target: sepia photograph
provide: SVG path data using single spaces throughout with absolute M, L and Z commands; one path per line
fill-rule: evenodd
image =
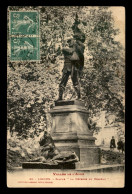
M 7 158 L 7 187 L 12 188 L 101 188 L 125 188 L 125 7 L 121 6 L 9 6 L 7 10 L 7 150 L 6 154 Z

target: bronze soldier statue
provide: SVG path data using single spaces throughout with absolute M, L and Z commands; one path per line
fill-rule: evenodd
M 85 48 L 82 42 L 83 40 L 84 42 L 85 37 L 80 36 L 80 34 L 74 36 L 74 38 L 67 40 L 68 45 L 69 43 L 69 48 L 63 48 L 62 51 L 64 55 L 64 66 L 62 72 L 63 72 L 61 81 L 59 85 L 59 96 L 58 100 L 62 100 L 62 96 L 65 89 L 66 85 L 68 81 L 69 75 L 71 75 L 71 77 L 73 84 L 75 90 L 77 94 L 77 99 L 80 99 L 80 91 L 79 80 L 79 76 L 83 68 L 84 64 L 84 48 Z
M 64 66 L 62 72 L 63 72 L 61 81 L 59 85 L 59 96 L 58 100 L 62 100 L 63 93 L 65 89 L 69 76 L 70 74 L 73 84 L 74 88 L 77 94 L 77 99 L 80 99 L 81 95 L 80 94 L 80 90 L 79 77 L 82 71 L 84 64 L 84 51 L 85 47 L 84 45 L 85 39 L 85 35 L 78 27 L 79 23 L 80 25 L 80 20 L 78 19 L 78 15 L 76 14 L 75 22 L 74 23 L 72 27 L 73 33 L 73 38 L 70 39 L 66 42 L 70 45 L 69 46 L 68 48 L 63 48 L 62 51 L 64 55 Z

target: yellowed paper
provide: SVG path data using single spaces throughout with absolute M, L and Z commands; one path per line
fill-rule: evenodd
M 55 187 L 62 188 L 79 188 L 123 188 L 125 185 L 125 92 L 125 8 L 118 6 L 115 7 L 111 6 L 106 7 L 100 6 L 25 6 L 9 6 L 7 12 L 8 19 L 7 24 L 8 29 L 7 36 L 8 55 L 7 62 L 7 81 L 8 85 L 7 92 L 8 117 L 7 124 L 7 186 L 11 188 L 31 187 L 38 188 L 51 188 Z M 72 53 L 74 49 L 78 54 L 79 60 L 75 62 L 69 58 L 67 63 L 66 52 Z M 49 144 L 41 145 L 42 140 L 46 138 L 44 135 L 46 130 L 50 142 Z M 68 40 L 72 40 L 80 46 L 74 48 L 69 44 Z M 82 68 L 79 61 L 83 58 L 84 65 Z M 72 48 L 69 52 L 69 47 Z M 73 66 L 70 68 L 69 64 Z

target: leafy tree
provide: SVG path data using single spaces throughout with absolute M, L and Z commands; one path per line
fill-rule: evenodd
M 124 119 L 124 106 L 125 74 L 124 76 L 125 68 L 125 62 L 124 49 L 120 43 L 120 42 L 115 41 L 115 36 L 119 34 L 119 30 L 114 28 L 114 20 L 111 13 L 107 7 L 89 7 L 85 6 L 81 7 L 75 6 L 61 6 L 27 7 L 13 7 L 8 8 L 13 11 L 32 9 L 40 11 L 40 46 L 41 62 L 35 62 L 26 61 L 18 62 L 11 62 L 8 57 L 8 68 L 7 66 L 8 74 L 8 95 L 7 93 L 8 101 L 8 119 L 13 121 L 15 118 L 16 130 L 20 133 L 28 133 L 28 131 L 31 127 L 35 128 L 39 127 L 41 117 L 43 115 L 48 128 L 50 125 L 51 119 L 47 111 L 53 106 L 58 94 L 58 86 L 60 82 L 63 63 L 63 56 L 60 48 L 65 45 L 65 36 L 72 34 L 72 28 L 77 12 L 79 23 L 79 27 L 86 34 L 85 49 L 85 64 L 81 79 L 81 88 L 82 98 L 87 104 L 87 108 L 91 108 L 94 113 L 102 110 L 106 110 L 115 114 L 118 120 L 123 121 Z M 70 81 L 69 81 L 64 94 L 67 100 L 74 91 Z M 9 35 L 8 37 L 8 46 L 9 44 Z
M 92 106 L 95 109 L 101 109 L 113 112 L 122 120 L 124 119 L 124 106 L 123 102 L 124 98 L 124 85 L 125 87 L 124 78 L 125 67 L 124 54 L 124 50 L 122 46 L 119 42 L 115 41 L 115 36 L 119 34 L 119 30 L 114 28 L 114 20 L 110 11 L 106 8 L 99 8 L 97 9 L 91 9 L 90 12 L 88 23 L 89 26 L 88 39 L 87 43 L 89 52 L 92 57 L 86 64 L 86 68 L 84 71 L 84 77 L 86 77 L 84 87 L 84 91 L 86 91 L 86 97 L 88 100 L 88 104 Z

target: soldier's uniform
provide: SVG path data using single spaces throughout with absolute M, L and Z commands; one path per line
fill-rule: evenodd
M 83 42 L 82 44 L 79 40 L 74 43 L 72 48 L 63 48 L 62 53 L 63 51 L 64 57 L 64 66 L 62 72 L 63 72 L 61 82 L 59 85 L 59 99 L 57 100 L 62 100 L 62 96 L 68 80 L 70 74 L 71 76 L 71 77 L 75 91 L 77 92 L 78 100 L 80 97 L 80 90 L 78 77 L 80 72 L 82 69 L 84 65 L 84 54 L 83 56 L 84 51 L 84 47 Z M 71 60 L 71 59 L 73 52 L 77 52 L 76 53 L 78 56 L 78 60 L 74 61 Z

